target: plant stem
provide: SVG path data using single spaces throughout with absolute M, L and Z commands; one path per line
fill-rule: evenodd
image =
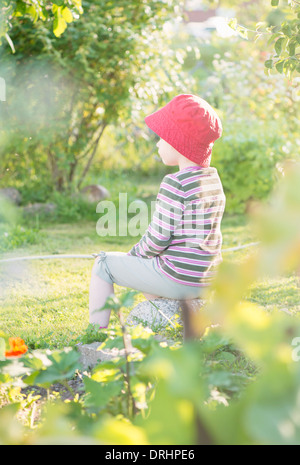
M 182 312 L 183 316 L 184 330 L 184 342 L 186 342 L 194 340 L 199 339 L 200 335 L 198 334 L 193 325 L 191 316 L 194 311 L 191 305 L 187 301 L 183 300 L 181 303 Z M 197 412 L 197 407 L 194 407 L 195 415 L 196 431 L 197 441 L 197 445 L 213 445 L 214 441 L 212 436 L 203 423 L 198 411 Z
M 127 393 L 128 401 L 127 405 L 128 409 L 128 414 L 130 418 L 134 417 L 137 413 L 137 409 L 133 395 L 132 396 L 130 377 L 130 363 L 128 357 L 130 352 L 132 348 L 128 333 L 127 333 L 123 315 L 121 309 L 118 313 L 118 315 L 122 331 L 122 334 L 125 352 L 126 366 L 126 374 L 124 373 L 125 378 L 127 383 Z

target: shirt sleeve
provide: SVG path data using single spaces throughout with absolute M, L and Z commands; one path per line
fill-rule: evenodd
M 159 189 L 156 201 L 155 210 L 150 224 L 141 239 L 127 254 L 147 258 L 153 257 L 158 255 L 168 247 L 172 240 L 174 232 L 181 223 L 184 209 L 184 196 L 180 182 L 176 178 L 169 174 L 164 177 Z

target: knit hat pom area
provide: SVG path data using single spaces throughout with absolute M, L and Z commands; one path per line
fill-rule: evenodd
M 149 128 L 173 147 L 181 154 L 190 160 L 204 167 L 209 167 L 211 159 L 213 145 L 215 141 L 221 137 L 222 133 L 222 124 L 220 118 L 210 104 L 200 97 L 190 94 L 182 94 L 175 97 L 162 108 L 145 118 L 145 122 Z

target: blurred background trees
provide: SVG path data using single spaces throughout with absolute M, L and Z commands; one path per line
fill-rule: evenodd
M 251 238 L 259 239 L 259 246 L 222 263 L 206 307 L 194 316 L 192 323 L 199 340 L 189 341 L 177 348 L 164 347 L 141 327 L 132 331 L 132 345 L 143 352 L 143 359 L 131 362 L 137 369 L 131 380 L 134 395 L 142 413 L 134 418 L 126 410 L 127 386 L 122 383 L 122 361 L 98 366 L 90 377 L 85 377 L 82 398 L 74 397 L 67 403 L 48 398 L 46 417 L 36 416 L 36 397 L 20 395 L 21 378 L 26 370 L 28 387 L 33 383 L 46 388 L 53 382 L 67 382 L 77 368 L 76 352 L 56 349 L 74 343 L 74 311 L 77 316 L 77 332 L 84 329 L 79 315 L 86 310 L 85 272 L 78 261 L 68 270 L 57 264 L 44 270 L 40 265 L 37 276 L 26 272 L 26 285 L 16 286 L 16 278 L 26 269 L 19 266 L 9 287 L 6 269 L 2 270 L 1 295 L 8 294 L 2 318 L 9 331 L 0 330 L 0 443 L 94 442 L 121 444 L 161 444 L 163 437 L 168 444 L 299 444 L 299 258 L 300 254 L 299 191 L 299 130 L 299 81 L 298 70 L 299 2 L 187 1 L 184 5 L 172 0 L 150 1 L 82 1 L 83 13 L 74 14 L 71 0 L 47 2 L 50 9 L 43 10 L 44 1 L 3 1 L 2 10 L 0 75 L 6 81 L 6 102 L 0 102 L 0 187 L 16 187 L 22 191 L 23 204 L 30 201 L 47 201 L 52 194 L 57 194 L 64 220 L 78 219 L 78 202 L 69 195 L 87 183 L 104 182 L 118 194 L 121 190 L 136 198 L 137 188 L 149 178 L 155 193 L 166 168 L 155 159 L 155 137 L 145 128 L 144 117 L 179 92 L 192 92 L 206 98 L 220 114 L 224 127 L 223 137 L 214 146 L 212 165 L 218 168 L 227 198 L 225 227 L 227 246 L 248 242 L 248 231 L 241 233 L 240 215 L 228 218 L 227 213 L 251 213 Z M 17 210 L 0 199 L 0 250 L 32 254 L 39 250 L 55 253 L 75 248 L 85 253 L 97 244 L 94 230 L 90 234 L 80 220 L 76 229 L 65 224 L 54 227 L 43 243 L 39 243 L 39 228 L 26 230 L 18 224 Z M 39 350 L 19 361 L 4 360 L 10 333 L 21 328 L 31 347 Z M 126 250 L 128 237 L 101 239 L 101 246 Z M 113 329 L 105 343 L 113 348 L 124 337 Z M 16 422 L 16 414 L 23 419 L 26 429 Z M 47 348 L 47 367 L 40 348 Z M 252 209 L 251 201 L 266 200 Z M 80 213 L 87 217 L 86 204 Z M 50 290 L 40 291 L 48 283 Z M 49 355 L 49 345 L 56 350 Z M 34 287 L 27 295 L 27 286 Z
M 83 13 L 81 0 L 56 0 L 52 1 L 40 0 L 2 0 L 0 12 L 0 21 L 1 25 L 0 32 L 0 44 L 3 39 L 7 41 L 13 51 L 15 50 L 14 45 L 10 37 L 10 31 L 16 20 L 25 17 L 30 17 L 34 23 L 39 20 L 52 23 L 53 32 L 57 37 L 61 36 L 67 27 L 67 24 L 78 18 Z
M 7 140 L 2 146 L 3 154 L 1 158 L 6 161 L 9 171 L 13 170 L 12 157 L 24 160 L 27 168 L 30 164 L 40 180 L 44 173 L 48 187 L 63 191 L 81 185 L 95 158 L 101 137 L 109 124 L 116 124 L 120 114 L 125 119 L 130 117 L 127 107 L 130 94 L 137 94 L 141 109 L 145 100 L 158 104 L 167 93 L 184 84 L 174 53 L 168 49 L 168 45 L 159 31 L 168 17 L 174 13 L 174 7 L 166 3 L 166 8 L 161 8 L 161 2 L 122 1 L 117 3 L 103 1 L 97 2 L 83 1 L 84 15 L 80 21 L 72 22 L 59 40 L 53 33 L 51 22 L 38 21 L 32 24 L 31 19 L 23 18 L 14 24 L 9 36 L 16 50 L 12 57 L 9 44 L 2 46 L 2 73 L 8 85 L 8 102 L 3 108 L 3 137 Z M 167 75 L 162 64 L 167 56 Z M 18 171 L 17 178 L 26 174 Z
M 285 159 L 298 157 L 300 141 L 297 131 L 299 120 L 299 86 L 298 67 L 290 64 L 298 59 L 299 27 L 299 5 L 295 2 L 246 2 L 221 0 L 217 2 L 189 0 L 177 3 L 171 0 L 135 1 L 124 0 L 117 3 L 104 1 L 93 2 L 89 1 L 78 2 L 56 1 L 45 9 L 43 2 L 38 2 L 38 12 L 33 10 L 35 3 L 19 1 L 2 8 L 6 13 L 6 29 L 9 33 L 9 41 L 2 41 L 0 75 L 6 80 L 7 101 L 1 104 L 1 186 L 14 186 L 22 190 L 25 201 L 46 201 L 53 192 L 72 192 L 82 188 L 85 183 L 98 183 L 103 173 L 135 172 L 147 175 L 158 173 L 164 175 L 166 168 L 156 160 L 155 136 L 145 127 L 144 117 L 178 93 L 195 93 L 208 100 L 219 111 L 224 127 L 223 137 L 215 144 L 212 163 L 220 172 L 227 197 L 227 212 L 245 213 L 251 201 L 266 198 L 276 180 L 278 163 Z M 288 80 L 285 75 L 289 70 L 294 72 Z M 275 65 L 285 59 L 285 67 Z M 16 17 L 9 15 L 15 7 Z

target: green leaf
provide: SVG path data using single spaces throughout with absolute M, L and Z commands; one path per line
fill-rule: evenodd
M 235 30 L 236 30 L 237 26 L 237 19 L 235 18 L 231 18 L 227 23 L 229 27 L 230 27 Z
M 137 291 L 131 290 L 123 294 L 120 298 L 120 302 L 122 307 L 131 307 L 134 303 L 134 298 L 138 293 Z
M 48 355 L 46 363 L 42 363 L 37 359 L 30 360 L 33 367 L 37 370 L 24 380 L 25 384 L 30 384 L 34 383 L 41 386 L 48 387 L 57 382 L 71 378 L 74 374 L 76 370 L 80 368 L 79 360 L 81 355 L 75 350 L 66 348 L 63 350 L 54 352 L 50 355 Z
M 58 15 L 56 15 L 56 16 L 53 23 L 53 32 L 56 37 L 60 37 L 63 34 L 67 27 L 67 24 L 65 20 L 62 16 Z
M 73 0 L 73 3 L 75 7 L 81 15 L 83 13 L 82 2 L 81 0 Z
M 285 40 L 285 38 L 283 37 L 279 38 L 275 43 L 275 50 L 278 56 L 279 54 L 280 56 L 280 54 L 282 50 L 283 43 Z
M 150 444 L 196 444 L 194 420 L 195 422 L 194 407 L 190 399 L 183 396 L 178 396 L 170 391 L 169 386 L 166 380 L 159 380 L 153 401 L 151 403 L 150 412 L 147 417 L 146 421 L 142 422 L 141 417 L 137 417 L 135 422 L 137 426 L 142 426 L 146 433 Z M 189 384 L 189 380 L 185 380 L 185 384 Z M 198 392 L 199 400 L 202 395 Z
M 37 21 L 39 15 L 38 14 L 37 10 L 32 6 L 27 6 L 26 10 L 26 14 L 30 15 L 34 23 Z
M 294 56 L 295 55 L 296 45 L 297 45 L 295 41 L 294 40 L 290 40 L 292 41 L 289 41 L 288 48 L 290 56 Z
M 282 34 L 278 32 L 273 34 L 272 34 L 270 38 L 268 39 L 267 44 L 268 45 L 269 45 L 276 39 L 283 36 L 282 35 Z
M 278 61 L 275 65 L 275 66 L 278 72 L 282 74 L 283 72 L 283 71 L 285 60 L 282 60 Z
M 291 26 L 289 24 L 285 24 L 282 28 L 282 31 L 287 37 L 292 38 L 293 34 Z
M 17 15 L 17 14 L 21 14 L 23 16 L 26 12 L 26 5 L 25 3 L 21 1 L 17 1 L 17 3 L 14 14 Z
M 217 331 L 211 330 L 202 338 L 201 344 L 202 350 L 206 353 L 212 353 L 221 348 L 230 344 L 231 342 L 229 338 Z
M 229 371 L 221 370 L 217 370 L 219 371 L 214 371 L 209 374 L 207 382 L 208 381 L 209 386 L 217 387 L 221 389 L 229 389 L 236 390 L 236 385 L 235 387 L 236 378 L 235 380 L 236 375 L 233 373 Z
M 67 23 L 69 23 L 73 22 L 73 16 L 71 11 L 68 7 L 64 7 L 62 10 L 62 16 Z
M 121 336 L 120 336 L 113 338 L 109 338 L 101 344 L 99 344 L 99 346 L 98 350 L 112 349 L 115 348 L 120 349 L 124 349 L 124 344 L 123 337 Z
M 279 0 L 271 0 L 271 6 L 276 7 L 279 5 Z
M 133 340 L 132 341 L 132 345 L 139 350 L 145 354 L 148 354 L 156 348 L 159 348 L 160 344 L 160 342 L 153 338 L 146 339 L 142 338 L 138 338 Z
M 248 33 L 247 29 L 241 26 L 238 26 L 237 29 L 236 29 L 240 37 L 247 39 L 248 39 Z
M 266 60 L 265 63 L 265 67 L 268 69 L 272 69 L 273 67 L 273 61 L 271 58 L 270 60 Z
M 93 409 L 97 408 L 105 407 L 108 402 L 114 397 L 120 395 L 122 390 L 124 386 L 123 381 L 120 380 L 107 383 L 101 383 L 85 376 L 84 381 L 85 388 L 87 395 L 85 402 L 86 406 Z

